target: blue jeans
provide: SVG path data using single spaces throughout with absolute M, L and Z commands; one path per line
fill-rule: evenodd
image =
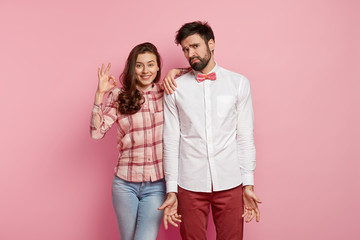
M 112 184 L 112 196 L 113 206 L 116 216 L 121 239 L 122 240 L 156 240 L 157 235 L 161 222 L 163 212 L 157 209 L 164 201 L 166 192 L 164 179 L 153 182 L 152 181 L 136 183 L 138 182 L 129 182 L 114 176 Z

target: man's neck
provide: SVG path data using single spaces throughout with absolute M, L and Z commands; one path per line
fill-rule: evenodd
M 208 74 L 216 65 L 216 64 L 213 57 L 212 56 L 209 62 L 205 68 L 200 71 L 204 74 Z

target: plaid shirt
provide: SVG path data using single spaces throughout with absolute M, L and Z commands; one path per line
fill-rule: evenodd
M 163 93 L 159 84 L 154 84 L 143 93 L 145 101 L 140 110 L 136 114 L 126 115 L 119 113 L 117 100 L 121 89 L 116 88 L 109 93 L 108 100 L 104 109 L 100 106 L 94 105 L 90 125 L 92 138 L 97 139 L 101 139 L 114 123 L 117 122 L 117 147 L 119 151 L 119 157 L 117 165 L 115 168 L 115 174 L 122 179 L 132 182 L 156 181 L 164 178 L 163 166 Z M 95 127 L 94 118 L 97 114 L 100 116 L 101 120 L 98 128 Z

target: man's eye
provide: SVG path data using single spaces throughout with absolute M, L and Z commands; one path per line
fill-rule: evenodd
M 196 49 L 197 47 L 198 49 L 198 45 L 197 45 L 192 46 Z

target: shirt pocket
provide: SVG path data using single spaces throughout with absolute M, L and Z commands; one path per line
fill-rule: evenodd
M 224 117 L 231 116 L 231 115 L 235 108 L 235 97 L 231 96 L 218 96 L 217 99 L 217 115 L 220 117 Z

